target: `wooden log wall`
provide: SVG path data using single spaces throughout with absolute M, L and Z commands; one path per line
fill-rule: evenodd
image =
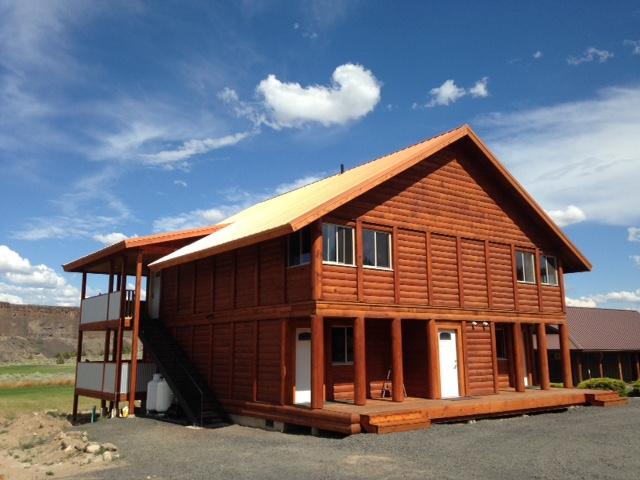
M 494 359 L 492 348 L 491 330 L 489 325 L 485 326 L 479 323 L 475 326 L 470 322 L 465 322 L 465 326 L 463 332 L 465 349 L 464 353 L 466 373 L 467 389 L 467 393 L 471 395 L 484 395 L 494 393 Z
M 396 232 L 393 240 L 397 258 L 393 258 L 395 272 L 365 268 L 324 265 L 322 282 L 322 300 L 390 304 L 407 304 L 469 309 L 556 313 L 563 312 L 561 287 L 514 282 L 514 251 L 522 250 L 537 254 L 555 255 L 553 243 L 513 196 L 504 190 L 482 168 L 473 153 L 461 148 L 450 148 L 415 166 L 332 212 L 331 217 L 370 228 Z M 358 282 L 358 272 L 362 272 L 362 281 Z

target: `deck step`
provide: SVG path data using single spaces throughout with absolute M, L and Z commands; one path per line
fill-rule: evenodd
M 628 399 L 623 397 L 619 397 L 619 398 L 611 400 L 600 400 L 596 399 L 591 401 L 589 405 L 596 406 L 606 407 L 615 406 L 619 406 L 628 404 Z
M 426 410 L 417 410 L 413 411 L 408 411 L 391 413 L 365 414 L 361 414 L 361 422 L 364 432 L 382 434 L 407 431 L 430 428 L 431 423 Z
M 625 397 L 621 397 L 617 392 L 609 391 L 611 392 L 604 391 L 602 392 L 588 393 L 586 396 L 587 404 L 594 406 L 600 406 L 604 407 L 625 405 L 628 404 L 628 399 Z

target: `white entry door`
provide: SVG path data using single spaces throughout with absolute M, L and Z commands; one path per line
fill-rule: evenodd
M 442 398 L 458 397 L 460 395 L 459 390 L 458 364 L 457 351 L 457 339 L 456 330 L 439 330 L 439 357 L 441 388 L 441 394 Z
M 310 404 L 311 398 L 311 330 L 308 328 L 297 328 L 296 333 L 295 374 L 295 387 L 294 404 Z

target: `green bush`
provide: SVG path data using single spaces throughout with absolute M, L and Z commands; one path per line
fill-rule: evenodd
M 56 356 L 56 364 L 64 364 L 65 362 L 65 357 L 63 353 L 61 352 L 59 352 Z
M 629 384 L 630 390 L 628 393 L 628 396 L 636 397 L 640 397 L 640 379 L 636 381 Z
M 617 392 L 621 395 L 625 395 L 626 390 L 626 386 L 625 382 L 617 379 L 604 377 L 606 378 L 593 378 L 579 383 L 578 388 L 585 389 L 592 389 L 609 390 Z

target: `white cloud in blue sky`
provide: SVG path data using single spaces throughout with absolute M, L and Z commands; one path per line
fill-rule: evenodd
M 604 63 L 615 56 L 613 53 L 604 49 L 600 49 L 595 47 L 589 47 L 581 55 L 575 56 L 569 56 L 567 59 L 567 64 L 576 66 L 585 63 L 595 62 L 600 63 Z

